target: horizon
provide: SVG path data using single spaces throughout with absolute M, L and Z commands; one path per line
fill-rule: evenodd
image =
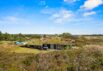
M 1 30 L 4 34 L 6 32 L 12 34 L 16 34 L 20 33 L 25 34 L 61 34 L 65 32 L 72 33 L 70 34 L 77 35 L 86 35 L 99 34 L 103 34 L 103 0 L 53 0 L 55 1 L 51 0 L 0 0 L 0 32 Z
M 91 35 L 95 36 L 93 35 L 98 36 L 103 36 L 103 34 L 72 34 L 68 32 L 58 33 L 53 33 L 55 34 L 51 33 L 53 34 L 48 33 L 50 34 L 44 33 L 45 34 L 37 33 L 12 33 L 4 32 L 0 31 L 2 34 L 7 34 L 5 33 L 12 35 L 20 34 L 27 35 L 59 35 L 64 33 L 68 33 L 74 36 L 78 35 L 77 36 L 81 35 L 82 37 L 82 35 L 85 36 L 93 36 Z

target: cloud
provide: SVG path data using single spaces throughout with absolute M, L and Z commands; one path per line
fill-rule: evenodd
M 9 21 L 14 22 L 15 22 L 19 20 L 17 17 L 12 16 L 8 16 L 2 19 Z
M 57 24 L 62 24 L 66 23 L 64 24 L 71 23 L 75 23 L 73 24 L 80 22 L 80 23 L 84 21 L 91 21 L 91 19 L 95 19 L 91 16 L 96 14 L 96 12 L 94 11 L 90 11 L 81 9 L 76 11 L 76 12 L 69 10 L 68 10 L 64 8 L 57 9 L 51 8 L 46 8 L 42 10 L 41 13 L 45 15 L 47 15 L 48 19 L 48 21 L 50 21 Z
M 90 16 L 96 14 L 96 12 L 92 11 L 90 12 L 86 12 L 82 15 L 85 17 Z
M 23 18 L 21 18 L 14 16 L 7 16 L 0 19 L 0 24 L 5 24 L 3 25 L 8 24 L 29 24 L 30 22 Z
M 86 0 L 83 6 L 80 7 L 88 10 L 89 10 L 93 9 L 97 7 L 102 4 L 103 4 L 103 0 Z
M 40 1 L 39 5 L 44 6 L 46 5 L 46 2 L 43 0 L 41 1 Z
M 71 18 L 73 17 L 73 13 L 72 12 L 65 9 L 61 9 L 60 11 L 56 12 L 51 15 L 50 19 L 53 20 L 54 23 L 63 23 L 67 21 Z
M 41 9 L 41 13 L 49 16 L 49 20 L 52 21 L 54 22 L 52 23 L 56 23 L 61 24 L 66 22 L 70 20 L 74 15 L 75 14 L 71 11 L 63 8 L 59 9 L 46 8 L 42 10 Z
M 64 0 L 64 2 L 69 3 L 73 3 L 81 0 Z
M 13 23 L 17 24 L 18 19 L 16 17 L 12 16 L 7 16 L 0 19 L 0 24 L 13 24 Z

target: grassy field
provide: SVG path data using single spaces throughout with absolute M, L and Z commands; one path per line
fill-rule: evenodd
M 19 45 L 15 45 L 13 42 L 7 41 L 3 41 L 1 42 L 0 43 L 0 49 L 10 51 L 8 52 L 21 53 L 31 53 L 36 54 L 41 53 L 45 53 L 50 52 L 55 50 L 40 50 L 31 48 L 21 47 Z
M 24 48 L 20 47 L 15 47 L 15 48 L 11 50 L 11 52 L 20 53 L 36 53 L 34 54 L 40 53 L 42 52 L 43 53 L 48 51 L 42 51 L 35 49 L 28 48 L 22 47 Z
M 19 45 L 15 45 L 14 42 L 10 41 L 3 41 L 1 42 L 0 43 L 0 71 L 78 71 L 77 69 L 79 69 L 79 71 L 101 71 L 103 70 L 103 46 L 99 45 L 90 45 L 86 46 L 83 48 L 74 49 L 60 50 L 61 51 L 57 50 L 58 51 L 54 50 L 40 50 L 31 48 L 21 47 Z M 79 64 L 79 68 L 78 66 Z M 86 69 L 88 70 L 85 70 Z

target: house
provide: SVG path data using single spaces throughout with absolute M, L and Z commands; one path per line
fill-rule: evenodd
M 72 40 L 67 39 L 69 40 L 65 39 L 67 40 L 64 40 L 59 37 L 53 37 L 55 36 L 51 37 L 47 37 L 40 39 L 32 39 L 29 43 L 28 41 L 28 45 L 25 46 L 29 48 L 42 49 L 46 49 L 44 50 L 51 49 L 55 49 L 59 50 L 64 49 L 67 47 L 71 47 L 72 43 L 73 42 L 69 42 Z M 31 43 L 31 41 L 32 41 L 32 42 Z
M 42 38 L 42 43 L 43 41 L 42 48 L 48 47 L 46 48 L 50 49 L 63 49 L 69 45 L 69 44 L 66 40 L 66 42 L 60 39 L 62 38 L 59 37 L 45 37 L 47 38 Z
M 69 45 L 56 44 L 52 44 L 48 43 L 50 44 L 43 44 L 42 47 L 43 48 L 47 47 L 47 49 L 56 49 L 60 50 L 65 48 L 65 47 Z

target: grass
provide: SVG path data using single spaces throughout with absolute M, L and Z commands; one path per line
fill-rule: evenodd
M 49 52 L 47 51 L 41 50 L 28 48 L 22 47 L 16 47 L 12 49 L 11 52 L 20 53 L 34 53 L 35 54 Z
M 101 71 L 103 70 L 102 68 L 103 60 L 103 54 L 102 56 L 103 52 L 101 47 L 103 46 L 91 45 L 89 45 L 84 48 L 76 49 L 65 50 L 61 51 L 51 50 L 39 50 L 31 48 L 21 47 L 18 45 L 16 45 L 12 42 L 6 41 L 2 41 L 4 42 L 0 42 L 0 68 L 4 70 L 1 71 L 25 71 L 23 70 L 28 71 L 55 71 L 53 70 L 58 71 L 67 71 L 66 69 L 70 70 L 71 71 L 77 71 L 74 69 L 77 69 L 79 63 L 80 65 L 80 66 L 83 70 L 80 71 L 83 71 L 85 68 L 85 67 L 89 69 L 89 68 L 91 69 L 90 67 L 95 65 L 95 70 L 96 68 L 98 69 L 94 71 L 96 71 L 100 70 Z M 7 50 L 7 52 L 4 51 Z M 52 51 L 57 51 L 55 52 Z M 90 69 L 89 71 L 91 71 Z M 5 52 L 2 52 L 3 51 Z M 45 54 L 42 54 L 43 53 Z M 80 64 L 81 63 L 83 64 Z
M 7 41 L 1 41 L 0 44 L 0 50 L 5 50 L 5 48 L 8 52 L 21 53 L 25 53 L 23 54 L 28 53 L 32 54 L 30 53 L 36 54 L 41 53 L 45 53 L 50 52 L 55 50 L 40 50 L 31 48 L 21 47 L 19 45 L 15 45 L 13 42 Z

